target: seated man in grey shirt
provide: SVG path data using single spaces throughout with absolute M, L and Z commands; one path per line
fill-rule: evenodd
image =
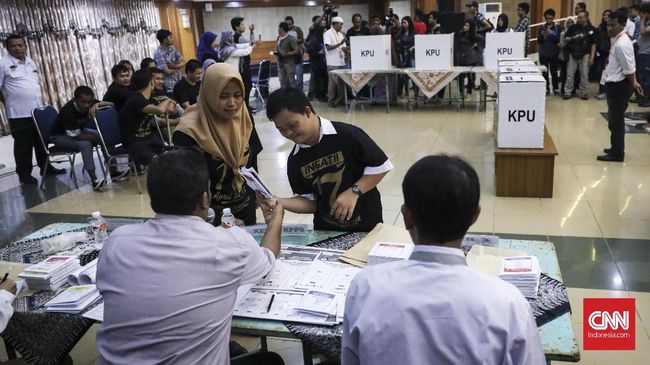
M 201 153 L 192 149 L 177 149 L 160 155 L 152 161 L 148 171 L 147 183 L 152 208 L 157 216 L 145 223 L 119 227 L 110 235 L 101 252 L 97 269 L 97 286 L 105 301 L 104 321 L 97 335 L 97 344 L 102 364 L 229 364 L 229 344 L 231 320 L 238 287 L 244 284 L 257 282 L 270 272 L 280 251 L 280 236 L 284 211 L 282 206 L 265 215 L 268 227 L 260 247 L 252 237 L 239 227 L 226 228 L 213 226 L 205 221 L 210 203 L 209 176 L 204 158 Z M 249 363 L 283 364 L 278 354 L 258 352 Z

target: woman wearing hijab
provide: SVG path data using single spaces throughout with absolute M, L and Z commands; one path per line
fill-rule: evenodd
M 219 62 L 220 58 L 219 53 L 219 49 L 220 43 L 216 33 L 210 32 L 204 32 L 199 39 L 199 43 L 197 51 L 197 58 L 202 62 L 208 59 L 213 59 Z
M 257 153 L 249 148 L 249 141 L 253 128 L 249 114 L 243 101 L 244 85 L 238 70 L 228 64 L 218 63 L 209 67 L 204 75 L 197 102 L 185 111 L 173 135 L 173 141 L 175 146 L 195 146 L 204 152 L 209 171 L 212 199 L 211 206 L 216 212 L 215 223 L 219 224 L 221 214 L 224 208 L 230 208 L 235 217 L 248 225 L 255 224 L 256 208 L 254 192 L 246 185 L 239 171 L 240 167 L 251 167 L 251 154 Z

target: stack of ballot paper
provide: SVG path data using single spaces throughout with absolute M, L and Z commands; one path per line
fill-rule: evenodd
M 89 285 L 72 286 L 68 288 L 60 294 L 45 304 L 45 308 L 46 312 L 58 312 L 72 314 L 77 314 L 83 311 L 87 307 L 96 301 L 101 298 L 101 296 L 95 285 Z
M 263 196 L 265 198 L 272 198 L 273 194 L 254 168 L 241 167 L 240 170 L 241 175 L 243 176 L 249 188 Z
M 68 275 L 68 282 L 72 285 L 82 285 L 93 284 L 95 283 L 96 275 L 97 263 L 98 259 L 95 259 L 84 266 L 77 269 Z
M 517 287 L 526 298 L 536 298 L 539 285 L 539 281 L 541 272 L 537 256 L 515 256 L 513 257 L 504 257 L 499 277 Z
M 67 282 L 69 274 L 80 267 L 79 259 L 75 256 L 52 256 L 39 263 L 28 267 L 22 272 L 18 276 L 26 281 L 28 287 L 33 290 L 53 290 L 58 288 Z
M 314 315 L 327 316 L 336 316 L 338 311 L 339 302 L 339 298 L 338 294 L 315 290 L 309 290 L 304 294 L 302 298 L 294 307 L 295 310 Z M 344 303 L 340 303 L 340 305 L 344 305 Z
M 368 265 L 372 265 L 408 259 L 414 249 L 414 245 L 409 243 L 383 242 L 376 242 L 375 244 L 368 254 Z

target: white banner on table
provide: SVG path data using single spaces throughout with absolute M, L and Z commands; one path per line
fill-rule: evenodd
M 450 70 L 453 66 L 453 34 L 438 34 L 434 35 L 415 35 L 415 69 L 419 71 L 424 70 Z
M 486 45 L 484 53 L 484 64 L 486 69 L 492 69 L 496 71 L 499 59 L 512 58 L 523 58 L 525 54 L 524 52 L 525 36 L 525 32 L 509 32 L 505 33 L 486 33 Z
M 351 70 L 387 70 L 391 68 L 391 42 L 390 35 L 378 35 L 374 36 L 350 37 L 351 59 Z

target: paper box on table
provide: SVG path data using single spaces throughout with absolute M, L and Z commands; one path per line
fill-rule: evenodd
M 351 65 L 351 69 L 360 71 L 369 70 L 386 70 L 391 68 L 391 42 L 390 35 L 378 35 L 374 36 L 350 37 Z
M 544 142 L 545 95 L 546 85 L 545 80 L 540 74 L 503 74 L 499 76 L 498 111 L 497 148 L 544 148 Z
M 524 58 L 524 52 L 525 32 L 510 32 L 506 33 L 486 33 L 486 45 L 484 53 L 484 64 L 486 69 L 497 70 L 498 59 L 511 58 Z
M 540 70 L 537 66 L 533 65 L 508 65 L 504 66 L 500 65 L 498 68 L 499 74 L 515 73 L 534 74 L 541 74 Z
M 453 34 L 437 34 L 435 35 L 415 35 L 415 66 L 416 70 L 450 70 L 453 66 Z
M 503 59 L 498 59 L 498 66 L 533 66 L 536 64 L 535 63 L 532 59 L 528 58 L 507 58 Z

